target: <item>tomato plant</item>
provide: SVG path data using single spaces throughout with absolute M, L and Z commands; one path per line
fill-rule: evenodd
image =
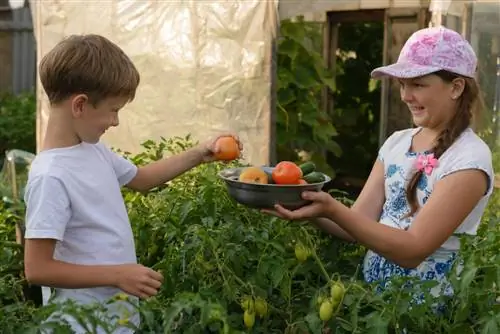
M 498 326 L 498 283 L 500 279 L 500 234 L 498 193 L 492 201 L 478 236 L 463 239 L 461 255 L 462 271 L 449 276 L 456 295 L 434 300 L 425 291 L 433 282 L 396 276 L 384 291 L 379 291 L 378 286 L 365 284 L 359 274 L 364 248 L 339 241 L 320 232 L 306 222 L 287 222 L 241 206 L 229 198 L 224 185 L 217 177 L 217 172 L 226 167 L 240 165 L 235 161 L 230 163 L 204 164 L 146 195 L 123 190 L 134 233 L 139 262 L 162 271 L 166 280 L 158 295 L 142 303 L 139 310 L 143 316 L 139 333 L 392 333 L 407 328 L 413 333 L 496 333 Z M 96 319 L 92 308 L 68 304 L 56 306 L 35 307 L 25 296 L 22 272 L 22 251 L 15 243 L 14 226 L 23 214 L 0 208 L 0 328 L 6 333 L 28 333 L 49 325 L 63 333 L 70 333 L 62 324 L 42 322 L 54 309 L 77 315 L 113 332 L 112 322 Z M 134 156 L 124 155 L 140 165 L 193 146 L 190 137 L 144 142 L 144 151 Z M 433 305 L 438 301 L 445 305 L 444 314 L 437 314 Z M 119 319 L 120 324 L 128 324 L 128 318 Z M 415 294 L 423 298 L 415 304 Z

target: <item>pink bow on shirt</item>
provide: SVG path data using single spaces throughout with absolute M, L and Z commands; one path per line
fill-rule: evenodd
M 433 169 L 439 165 L 439 161 L 435 158 L 433 153 L 427 155 L 423 154 L 419 154 L 419 155 L 416 162 L 416 166 L 419 171 L 422 171 L 429 175 L 431 174 Z

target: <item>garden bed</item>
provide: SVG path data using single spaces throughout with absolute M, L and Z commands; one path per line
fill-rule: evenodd
M 124 194 L 132 223 L 140 262 L 163 272 L 165 281 L 159 295 L 141 305 L 143 320 L 139 333 L 326 333 L 391 333 L 407 327 L 410 333 L 497 333 L 500 325 L 500 307 L 496 302 L 500 280 L 500 220 L 498 191 L 493 197 L 478 236 L 464 239 L 462 255 L 465 267 L 460 277 L 453 274 L 450 278 L 454 285 L 455 297 L 443 300 L 448 307 L 444 317 L 433 314 L 430 297 L 422 305 L 411 305 L 411 297 L 424 282 L 409 284 L 407 279 L 396 279 L 385 293 L 377 293 L 375 287 L 362 282 L 359 271 L 365 249 L 325 235 L 305 223 L 285 222 L 235 204 L 228 196 L 223 184 L 216 176 L 218 171 L 228 165 L 209 164 L 201 166 L 170 183 L 168 187 L 154 191 L 145 196 L 125 190 Z M 14 224 L 20 218 L 4 208 L 0 212 L 0 303 L 0 327 L 3 333 L 30 333 L 41 326 L 41 320 L 52 311 L 52 307 L 36 307 L 23 296 L 22 265 L 22 249 L 15 243 Z M 332 281 L 342 281 L 347 291 L 330 321 L 320 320 L 318 297 L 329 295 Z M 249 298 L 267 301 L 266 316 L 257 315 L 250 331 L 245 327 L 243 301 Z M 139 164 L 161 157 L 164 152 L 151 142 L 145 152 L 130 158 Z M 164 143 L 169 151 L 177 152 L 190 144 L 184 139 L 172 139 Z M 83 317 L 92 317 L 92 311 L 69 305 L 66 311 L 78 313 Z M 298 245 L 307 249 L 305 261 L 299 261 L 295 252 Z

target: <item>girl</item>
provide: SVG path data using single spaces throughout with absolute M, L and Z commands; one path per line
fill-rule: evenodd
M 451 289 L 446 282 L 446 275 L 451 268 L 459 247 L 458 234 L 475 234 L 492 191 L 494 176 L 490 149 L 474 132 L 470 126 L 481 105 L 479 88 L 474 78 L 477 62 L 477 58 L 470 44 L 457 33 L 442 26 L 418 30 L 406 42 L 396 63 L 375 69 L 372 73 L 373 78 L 388 76 L 399 80 L 402 101 L 407 105 L 417 127 L 395 132 L 383 144 L 366 184 L 354 205 L 348 208 L 324 192 L 305 192 L 302 197 L 313 202 L 309 205 L 291 212 L 278 205 L 274 210 L 265 212 L 290 220 L 314 219 L 315 225 L 330 234 L 361 243 L 369 249 L 364 260 L 363 274 L 367 282 L 384 282 L 392 276 L 401 275 L 437 280 L 439 284 L 431 290 L 434 295 L 451 293 Z

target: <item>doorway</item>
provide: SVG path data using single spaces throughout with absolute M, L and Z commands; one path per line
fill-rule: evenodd
M 349 197 L 356 198 L 362 188 L 377 154 L 380 122 L 381 88 L 381 83 L 370 79 L 370 73 L 373 68 L 383 63 L 384 29 L 384 10 L 328 12 L 328 27 L 325 33 L 325 56 L 329 67 L 335 74 L 336 91 L 329 93 L 325 104 L 338 134 L 334 139 L 343 150 L 341 157 L 329 153 L 327 158 L 328 164 L 336 171 L 336 177 L 330 187 L 348 192 Z
M 331 116 L 339 135 L 333 139 L 343 148 L 343 154 L 339 157 L 329 154 L 327 158 L 330 166 L 334 168 L 337 176 L 330 187 L 345 191 L 352 197 L 357 197 L 362 189 L 377 156 L 379 148 L 389 135 L 395 131 L 413 126 L 410 116 L 405 105 L 401 102 L 397 82 L 387 79 L 374 81 L 370 77 L 370 72 L 376 67 L 395 62 L 403 45 L 412 33 L 428 24 L 430 17 L 427 10 L 422 8 L 385 9 L 329 12 L 327 16 L 327 27 L 325 33 L 324 54 L 328 67 L 334 72 L 336 87 L 335 92 L 327 92 L 323 105 Z

